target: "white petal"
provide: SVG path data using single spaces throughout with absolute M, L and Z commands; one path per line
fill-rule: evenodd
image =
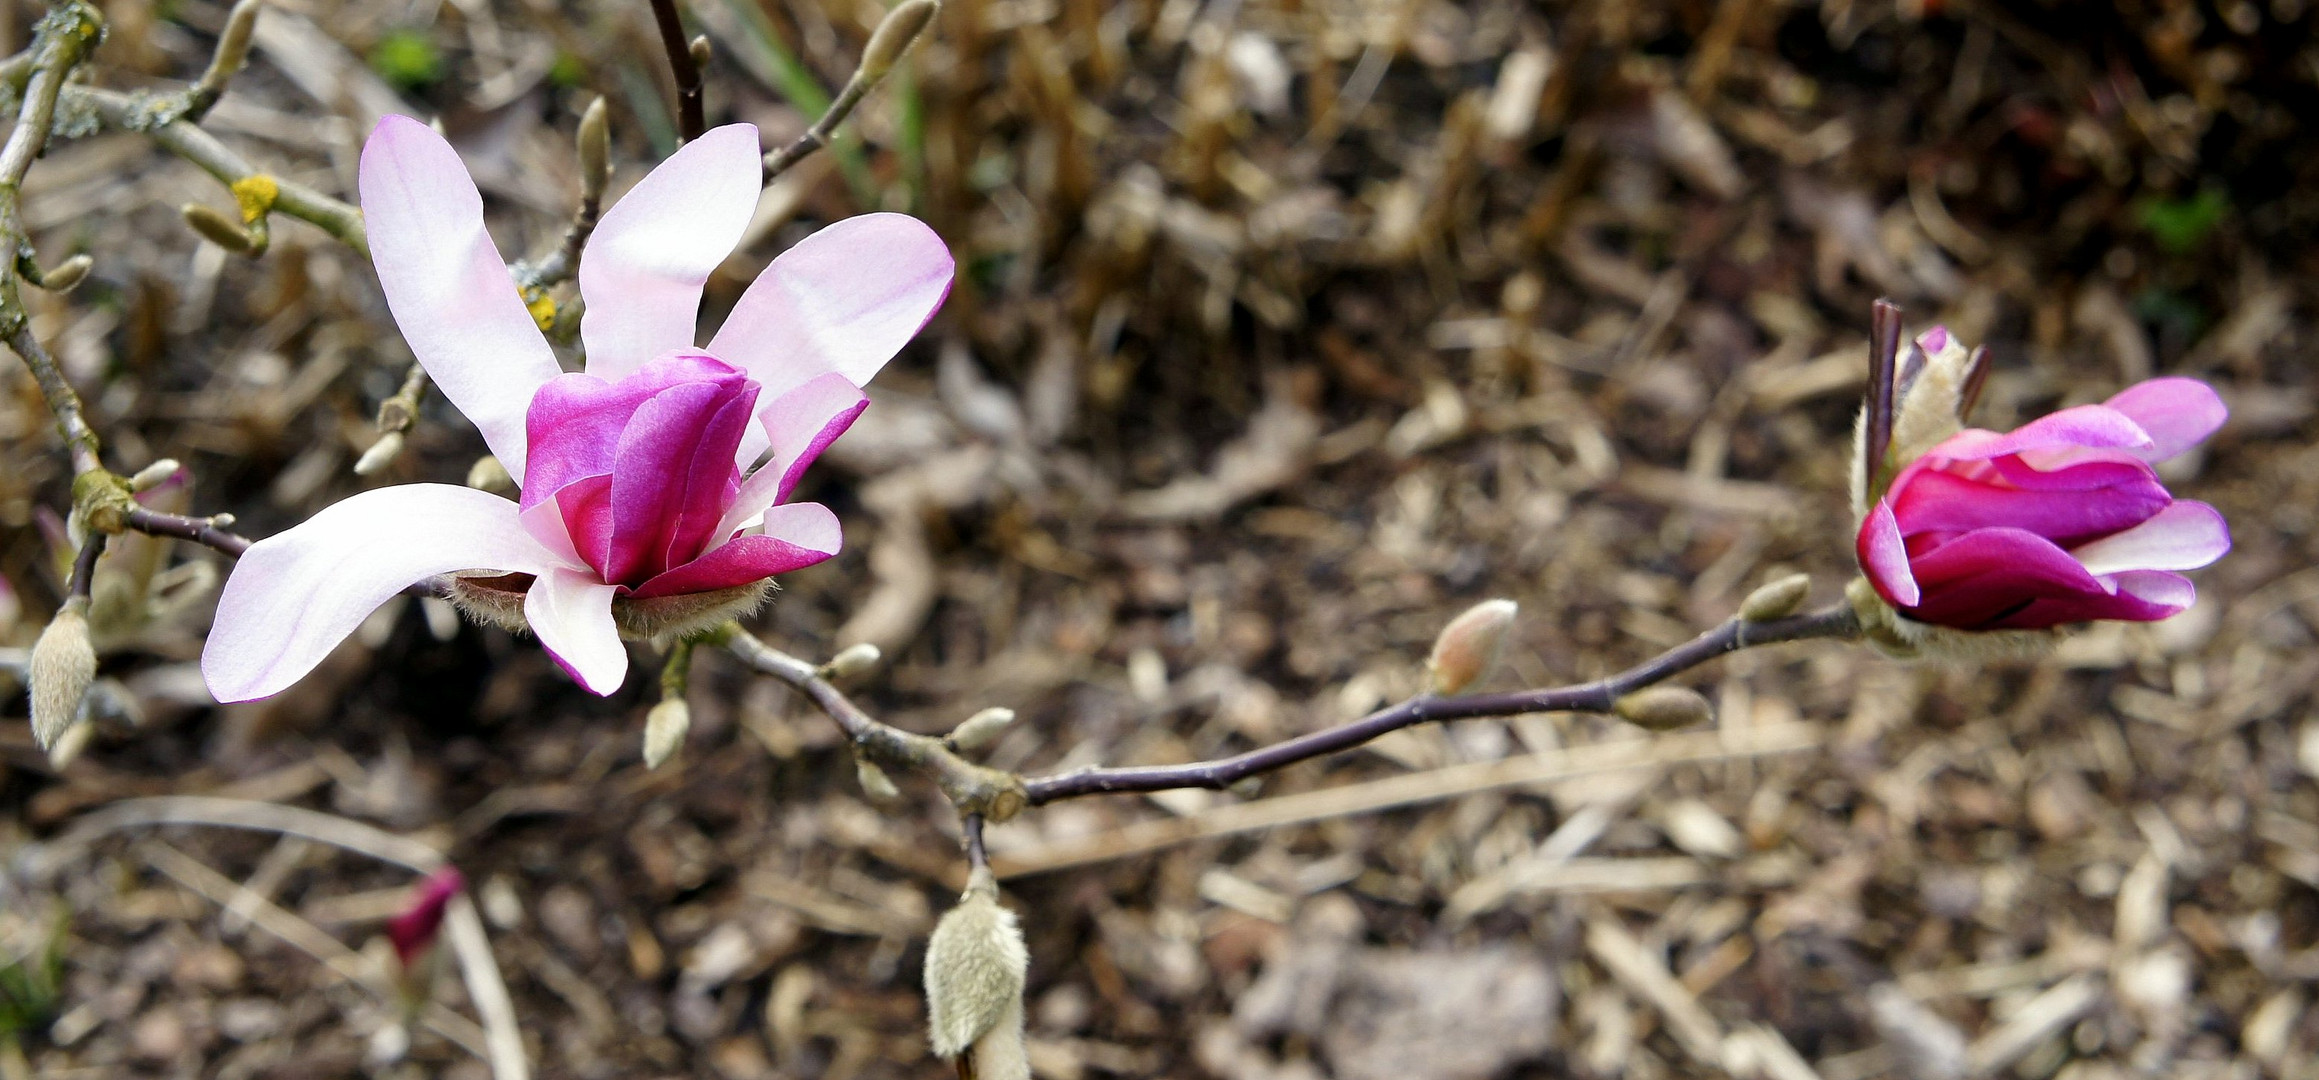
M 251 700 L 280 692 L 306 674 L 381 604 L 409 585 L 437 574 L 466 570 L 540 573 L 559 562 L 518 524 L 516 503 L 484 492 L 455 486 L 425 484 L 380 488 L 335 503 L 298 526 L 256 543 L 241 557 L 224 588 L 201 662 L 212 693 L 221 701 Z
M 598 580 L 591 571 L 561 568 L 539 575 L 526 595 L 524 616 L 543 646 L 587 689 L 599 695 L 608 695 L 620 688 L 628 669 L 628 657 L 609 608 L 617 589 Z
M 710 344 L 711 354 L 747 370 L 769 396 L 779 395 L 817 376 L 834 371 L 861 387 L 926 324 L 947 296 L 953 276 L 953 260 L 942 240 L 924 223 L 903 214 L 875 213 L 840 220 L 810 235 L 776 258 L 744 293 Z
M 389 308 L 416 358 L 455 407 L 479 428 L 493 453 L 520 484 L 526 459 L 526 415 L 534 392 L 561 370 L 485 228 L 480 194 L 456 153 L 434 130 L 406 116 L 383 118 L 362 151 L 358 186 L 371 252 Z
M 760 196 L 761 161 L 756 127 L 743 123 L 713 129 L 672 154 L 607 210 L 591 236 L 579 264 L 578 283 L 586 306 L 581 325 L 589 374 L 614 381 L 668 351 L 694 346 L 702 286 L 740 240 Z

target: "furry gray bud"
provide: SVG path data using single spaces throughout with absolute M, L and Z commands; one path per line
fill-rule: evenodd
M 648 769 L 656 769 L 681 747 L 689 728 L 690 718 L 688 703 L 682 698 L 669 698 L 661 701 L 648 712 L 643 737 L 643 756 Z
M 1665 731 L 1706 723 L 1712 718 L 1712 706 L 1702 694 L 1687 688 L 1662 686 L 1649 688 L 1625 695 L 1615 702 L 1613 712 L 1622 719 L 1653 731 Z
M 1743 601 L 1739 610 L 1739 617 L 1746 622 L 1765 622 L 1784 618 L 1795 613 L 1809 596 L 1811 580 L 1808 574 L 1797 573 L 1777 579 L 1758 588 Z
M 88 599 L 77 597 L 67 601 L 36 641 L 29 659 L 30 710 L 33 733 L 43 749 L 54 749 L 79 717 L 98 665 L 87 622 Z
M 1499 598 L 1476 604 L 1452 620 L 1437 636 L 1428 663 L 1433 692 L 1444 697 L 1464 693 L 1490 674 L 1498 663 L 1507 633 L 1518 611 L 1515 601 Z
M 976 869 L 960 902 L 942 917 L 929 940 L 925 966 L 931 1048 L 944 1059 L 971 1053 L 972 1073 L 978 1080 L 1027 1080 L 1029 1072 L 1024 1043 L 1023 997 L 1029 957 L 1016 916 L 998 903 L 996 883 L 986 868 Z

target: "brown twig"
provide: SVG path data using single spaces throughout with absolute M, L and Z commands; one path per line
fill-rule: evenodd
M 976 813 L 1002 821 L 1021 805 L 993 814 L 989 796 L 994 776 L 1031 806 L 1094 794 L 1227 787 L 1249 777 L 1363 744 L 1390 732 L 1425 722 L 1548 711 L 1610 711 L 1621 697 L 1738 649 L 1815 638 L 1850 639 L 1858 634 L 1857 620 L 1848 605 L 1840 605 L 1815 613 L 1762 623 L 1734 618 L 1680 646 L 1608 678 L 1571 686 L 1449 698 L 1421 696 L 1340 726 L 1224 759 L 1171 766 L 1091 768 L 1049 777 L 1020 779 L 964 762 L 940 740 L 895 729 L 874 719 L 829 682 L 812 664 L 773 649 L 731 625 L 720 641 L 750 666 L 800 689 L 837 723 L 860 754 L 883 766 L 931 768 L 970 822 L 970 858 Z M 961 800 L 962 790 L 985 801 Z
M 850 115 L 869 91 L 880 83 L 940 10 L 938 0 L 907 0 L 890 11 L 872 35 L 854 72 L 820 117 L 797 140 L 765 155 L 762 182 L 768 183 L 801 160 L 826 145 L 836 130 Z
M 158 512 L 141 506 L 129 508 L 122 517 L 125 527 L 134 531 L 198 543 L 232 557 L 239 557 L 253 544 L 251 539 L 226 530 L 223 526 L 230 523 L 231 518 L 204 518 Z
M 657 29 L 667 55 L 677 94 L 678 123 L 681 140 L 689 142 L 705 132 L 702 76 L 684 32 L 673 0 L 650 0 Z
M 74 561 L 67 584 L 67 598 L 89 599 L 92 595 L 93 575 L 96 563 L 106 544 L 107 534 L 92 530 L 81 546 Z
M 101 37 L 102 19 L 94 9 L 78 2 L 57 6 L 38 23 L 31 69 L 26 81 L 15 127 L 0 148 L 0 249 L 13 254 L 29 243 L 20 208 L 21 184 L 32 163 L 47 143 L 66 78 Z M 101 469 L 99 439 L 84 417 L 81 402 L 58 365 L 33 332 L 20 296 L 21 277 L 15 257 L 0 258 L 0 334 L 31 370 L 64 437 L 76 476 Z
M 1771 622 L 1751 623 L 1734 618 L 1671 650 L 1608 678 L 1571 686 L 1449 698 L 1421 696 L 1339 726 L 1224 759 L 1181 765 L 1090 769 L 1024 781 L 1032 806 L 1090 794 L 1195 788 L 1222 789 L 1247 778 L 1305 760 L 1359 746 L 1393 731 L 1432 721 L 1551 711 L 1609 712 L 1619 698 L 1722 655 L 1748 647 L 1815 638 L 1848 638 L 1857 633 L 1857 622 L 1849 606 L 1841 605 L 1818 612 Z

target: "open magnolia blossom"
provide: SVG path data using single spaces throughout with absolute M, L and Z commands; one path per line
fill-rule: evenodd
M 2228 551 L 2231 543 L 2222 514 L 2204 503 L 2173 498 L 2152 466 L 2190 450 L 2222 425 L 2227 410 L 2212 388 L 2191 378 L 2167 377 L 2143 381 L 2100 404 L 2067 408 L 2006 433 L 1958 428 L 1956 390 L 1970 381 L 1965 350 L 1937 327 L 1920 337 L 1894 426 L 1897 474 L 1866 509 L 1857 536 L 1857 554 L 1867 583 L 1900 619 L 1889 625 L 1905 639 L 1925 625 L 1969 631 L 2037 630 L 2089 620 L 2153 621 L 2177 614 L 2194 602 L 2195 587 L 2179 572 L 2209 565 Z M 1922 409 L 1947 409 L 1946 431 Z
M 358 185 L 373 257 L 391 311 L 420 363 L 522 487 L 518 502 L 456 485 L 414 484 L 362 492 L 247 550 L 224 588 L 202 663 L 212 693 L 223 702 L 276 694 L 304 675 L 381 604 L 416 581 L 454 573 L 454 596 L 472 613 L 529 629 L 585 688 L 606 695 L 622 684 L 629 664 L 621 638 L 694 628 L 755 606 L 778 574 L 825 560 L 840 549 L 840 524 L 825 506 L 784 502 L 805 469 L 867 406 L 860 387 L 926 323 L 949 292 L 954 262 L 926 225 L 903 214 L 862 215 L 823 228 L 778 257 L 748 288 L 708 346 L 694 346 L 703 283 L 738 243 L 759 199 L 760 147 L 752 125 L 718 127 L 679 150 L 604 213 L 578 264 L 586 373 L 564 373 L 485 229 L 479 192 L 452 148 L 425 124 L 395 115 L 382 120 L 363 150 Z

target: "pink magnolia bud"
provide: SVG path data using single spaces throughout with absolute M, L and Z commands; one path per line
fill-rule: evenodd
M 1451 621 L 1438 635 L 1428 662 L 1434 693 L 1447 696 L 1464 693 L 1485 678 L 1497 664 L 1507 635 L 1518 609 L 1514 601 L 1500 598 L 1485 601 L 1470 608 Z
M 439 933 L 447 905 L 464 887 L 464 876 L 454 867 L 445 865 L 423 880 L 413 901 L 405 910 L 387 922 L 386 933 L 403 968 L 408 971 L 428 952 Z
M 2227 410 L 2211 388 L 2193 379 L 2170 377 L 2144 381 L 2099 404 L 2065 409 L 2003 434 L 1976 428 L 1956 431 L 1900 465 L 1890 484 L 1865 511 L 1855 543 L 1860 564 L 1877 597 L 1903 621 L 1892 625 L 1905 640 L 1911 623 L 1973 631 L 2036 630 L 2089 620 L 2155 621 L 2187 609 L 2196 592 L 2181 572 L 2215 562 L 2231 545 L 2221 513 L 2203 503 L 2173 498 L 2152 465 L 2188 451 L 2222 425 Z

